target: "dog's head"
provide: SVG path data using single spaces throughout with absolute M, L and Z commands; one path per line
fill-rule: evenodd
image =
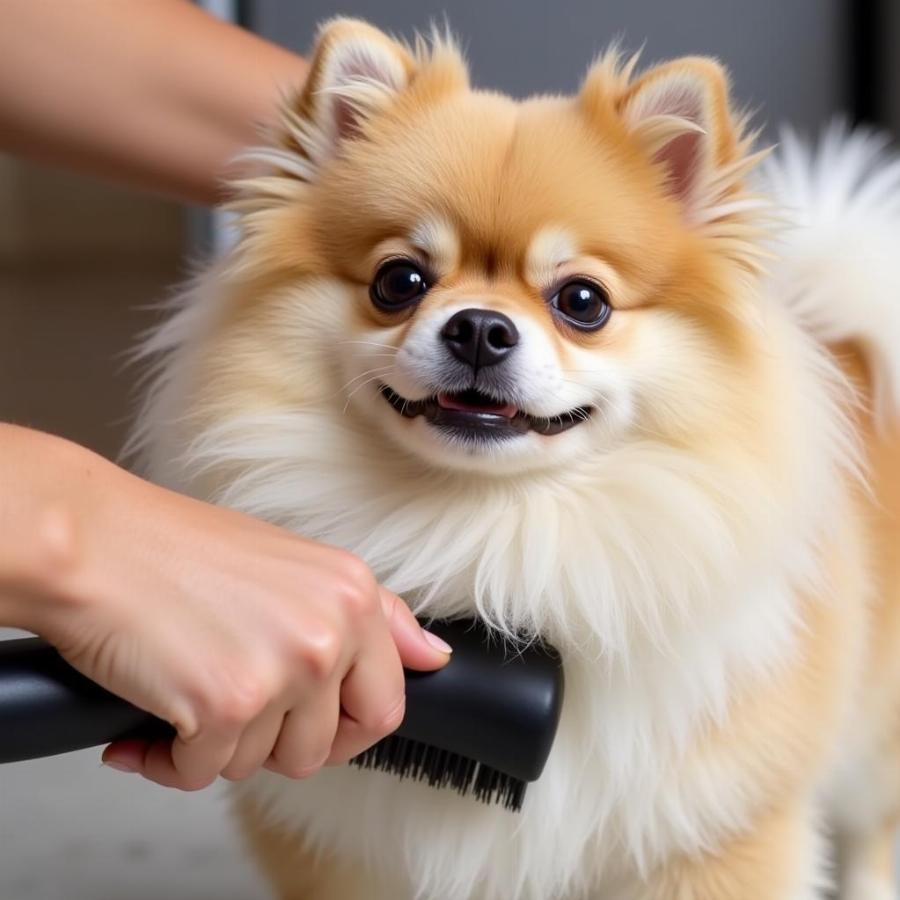
M 466 66 L 450 40 L 439 37 L 410 49 L 363 23 L 339 19 L 322 29 L 305 88 L 287 102 L 281 129 L 253 158 L 264 168 L 237 185 L 238 242 L 149 343 L 149 350 L 167 350 L 135 443 L 145 443 L 149 472 L 165 482 L 357 552 L 390 587 L 436 615 L 478 614 L 510 631 L 540 632 L 559 642 L 622 650 L 641 632 L 661 644 L 729 609 L 735 585 L 755 583 L 789 543 L 804 566 L 807 540 L 831 502 L 844 441 L 824 358 L 770 298 L 758 266 L 766 206 L 743 185 L 755 158 L 729 105 L 725 75 L 714 61 L 684 58 L 635 76 L 632 65 L 609 53 L 591 68 L 577 96 L 518 101 L 470 88 Z M 752 594 L 749 621 L 768 622 Z
M 473 469 L 499 474 L 565 465 L 604 453 L 632 435 L 685 442 L 708 430 L 711 412 L 722 406 L 709 397 L 737 374 L 746 304 L 741 279 L 752 266 L 751 202 L 740 191 L 746 148 L 728 107 L 725 75 L 715 62 L 690 58 L 658 67 L 638 77 L 612 53 L 595 64 L 575 98 L 544 97 L 521 102 L 470 88 L 465 63 L 447 39 L 411 50 L 360 21 L 336 20 L 322 30 L 304 91 L 289 103 L 278 148 L 261 154 L 272 174 L 249 181 L 244 189 L 244 261 L 278 294 L 282 331 L 316 336 L 329 358 L 312 377 L 326 385 L 336 414 L 367 417 L 391 438 L 393 447 L 438 468 Z

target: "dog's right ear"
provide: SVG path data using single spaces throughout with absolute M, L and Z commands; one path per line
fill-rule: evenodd
M 339 18 L 325 23 L 319 31 L 307 80 L 297 97 L 288 102 L 284 117 L 285 139 L 289 150 L 300 153 L 315 170 L 339 153 L 342 144 L 364 134 L 367 122 L 381 110 L 387 108 L 408 85 L 416 69 L 416 62 L 405 47 L 369 24 L 358 20 Z
M 600 59 L 589 72 L 581 91 L 581 103 L 592 119 L 608 125 L 611 116 L 623 124 L 641 152 L 653 163 L 662 177 L 664 188 L 682 207 L 686 220 L 690 222 L 704 221 L 709 208 L 721 202 L 724 196 L 739 187 L 740 180 L 754 161 L 747 155 L 748 143 L 743 137 L 744 117 L 734 113 L 731 107 L 727 72 L 715 59 L 687 57 L 653 67 L 636 78 L 631 77 L 638 58 L 623 64 L 615 50 Z

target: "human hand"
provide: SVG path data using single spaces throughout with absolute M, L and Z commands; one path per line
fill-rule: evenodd
M 112 692 L 174 725 L 178 736 L 171 742 L 122 741 L 105 749 L 105 763 L 137 772 L 160 784 L 191 790 L 207 786 L 219 775 L 235 780 L 245 778 L 262 766 L 292 777 L 306 777 L 324 765 L 342 763 L 397 728 L 404 717 L 403 666 L 423 670 L 439 668 L 449 659 L 445 644 L 422 630 L 403 601 L 379 586 L 363 562 L 343 551 L 317 544 L 245 515 L 205 504 L 148 483 L 77 447 L 78 471 L 57 461 L 56 485 L 64 484 L 67 503 L 52 506 L 44 524 L 52 547 L 37 582 L 55 601 L 36 629 L 77 669 Z

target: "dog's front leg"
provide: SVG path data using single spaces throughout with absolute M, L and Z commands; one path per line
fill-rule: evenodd
M 243 835 L 251 854 L 271 885 L 278 900 L 412 900 L 413 892 L 399 875 L 395 878 L 383 873 L 377 874 L 343 860 L 310 850 L 305 844 L 301 834 L 270 823 L 251 800 L 244 798 L 236 803 L 235 809 Z
M 822 843 L 815 829 L 815 818 L 810 804 L 804 802 L 764 815 L 750 830 L 725 842 L 717 850 L 691 857 L 680 857 L 664 865 L 647 881 L 627 893 L 627 900 L 824 900 L 829 879 L 825 876 Z

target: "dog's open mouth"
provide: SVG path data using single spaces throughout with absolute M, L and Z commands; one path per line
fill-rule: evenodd
M 414 401 L 403 398 L 386 385 L 381 384 L 379 391 L 396 412 L 407 418 L 422 416 L 432 425 L 464 438 L 502 439 L 524 434 L 530 431 L 549 436 L 559 434 L 587 420 L 593 411 L 589 406 L 579 407 L 553 417 L 537 417 L 524 412 L 511 403 L 499 401 L 473 389 L 455 393 L 440 393 L 425 399 Z

